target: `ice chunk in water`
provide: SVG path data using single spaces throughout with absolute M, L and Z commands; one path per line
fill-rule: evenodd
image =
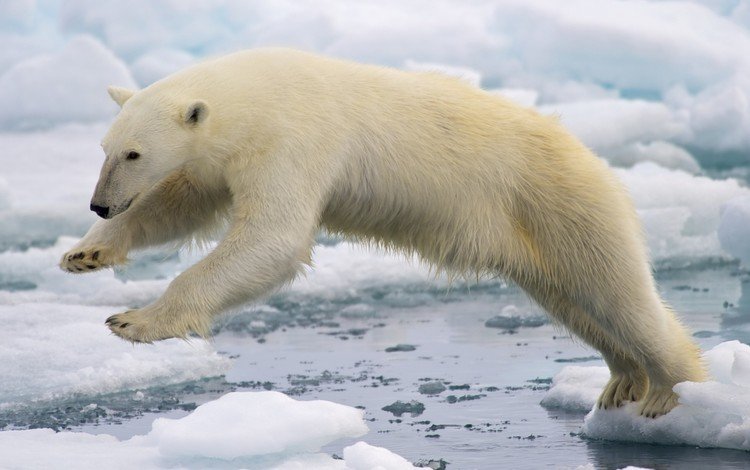
M 361 410 L 326 401 L 297 401 L 279 392 L 268 391 L 255 393 L 243 392 L 229 393 L 217 400 L 202 405 L 187 417 L 176 419 L 159 418 L 153 424 L 153 429 L 149 436 L 157 442 L 162 454 L 169 456 L 188 456 L 195 455 L 228 460 L 244 456 L 284 453 L 315 452 L 322 446 L 341 437 L 359 437 L 369 431 L 363 421 Z
M 321 446 L 342 438 L 359 437 L 368 431 L 361 410 L 327 401 L 298 401 L 278 392 L 234 392 L 200 406 L 189 415 L 179 419 L 160 418 L 154 422 L 150 433 L 123 441 L 106 434 L 96 435 L 66 432 L 56 433 L 48 429 L 0 432 L 0 454 L 5 462 L 11 462 L 19 468 L 55 468 L 62 462 L 75 462 L 78 469 L 97 469 L 111 466 L 113 461 L 123 468 L 221 468 L 231 460 L 232 468 L 265 469 L 290 469 L 313 468 L 321 470 L 362 470 L 366 469 L 409 470 L 415 468 L 405 459 L 385 449 L 359 442 L 343 449 L 344 460 L 338 460 L 318 452 Z
M 750 346 L 736 341 L 721 343 L 703 355 L 714 381 L 699 383 L 686 382 L 675 385 L 675 390 L 679 395 L 680 405 L 664 416 L 654 419 L 638 416 L 638 403 L 629 403 L 619 409 L 611 410 L 592 409 L 586 417 L 581 432 L 588 437 L 621 441 L 641 442 L 750 450 Z M 555 376 L 552 387 L 542 401 L 544 406 L 572 411 L 580 411 L 592 408 L 609 376 L 607 367 L 576 367 L 568 366 Z
M 134 87 L 134 82 L 125 64 L 97 40 L 89 36 L 79 36 L 68 43 L 65 49 L 57 55 L 32 57 L 17 64 L 0 77 L 0 127 L 16 129 L 32 129 L 70 122 L 90 122 L 108 120 L 115 114 L 117 107 L 106 93 L 106 87 L 111 84 Z

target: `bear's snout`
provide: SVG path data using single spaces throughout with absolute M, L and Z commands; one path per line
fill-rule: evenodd
M 94 212 L 99 216 L 102 218 L 106 219 L 109 213 L 109 207 L 104 207 L 92 204 L 90 206 L 90 210 Z

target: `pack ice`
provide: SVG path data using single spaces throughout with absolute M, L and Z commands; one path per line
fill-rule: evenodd
M 0 456 L 16 468 L 57 468 L 72 465 L 79 470 L 109 468 L 133 469 L 184 468 L 233 468 L 287 470 L 299 469 L 318 470 L 410 470 L 416 468 L 403 458 L 383 448 L 371 446 L 361 441 L 343 448 L 343 458 L 336 459 L 319 451 L 322 446 L 341 439 L 360 437 L 368 432 L 361 410 L 327 401 L 297 401 L 279 392 L 233 392 L 200 406 L 189 415 L 180 419 L 159 418 L 154 421 L 148 434 L 121 441 L 109 434 L 57 433 L 49 429 L 0 432 Z
M 636 403 L 629 403 L 619 409 L 605 410 L 595 408 L 596 399 L 609 378 L 607 367 L 591 367 L 569 366 L 562 369 L 553 379 L 553 385 L 542 401 L 542 405 L 548 408 L 579 412 L 588 410 L 581 432 L 585 437 L 596 439 L 750 450 L 750 346 L 736 341 L 728 341 L 720 344 L 705 352 L 703 356 L 713 380 L 702 383 L 685 382 L 676 385 L 674 390 L 679 394 L 679 406 L 666 415 L 655 419 L 650 419 L 639 416 Z

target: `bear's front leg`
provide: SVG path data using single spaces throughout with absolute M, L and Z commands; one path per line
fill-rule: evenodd
M 214 316 L 238 304 L 264 296 L 296 275 L 303 263 L 308 262 L 323 204 L 323 195 L 327 193 L 326 174 L 317 179 L 310 176 L 310 171 L 291 164 L 275 171 L 261 168 L 229 168 L 228 182 L 233 195 L 232 222 L 224 238 L 215 249 L 202 260 L 176 277 L 161 298 L 147 307 L 118 314 L 109 318 L 106 323 L 115 335 L 134 342 L 150 342 L 173 337 L 184 338 L 193 332 L 205 337 L 210 334 L 210 326 Z M 279 190 L 277 175 L 283 170 L 286 186 L 297 190 Z M 273 162 L 280 164 L 285 162 L 278 154 Z
M 162 296 L 150 305 L 110 316 L 105 322 L 112 332 L 123 339 L 136 343 L 147 343 L 170 338 L 187 338 L 190 333 L 196 333 L 204 338 L 209 336 L 212 317 L 219 312 L 219 306 L 208 296 L 201 294 L 201 290 L 206 280 L 202 280 L 197 265 L 175 278 Z
M 61 269 L 73 273 L 80 273 L 92 271 L 125 263 L 126 258 L 123 254 L 118 254 L 113 248 L 103 245 L 92 245 L 79 247 L 66 253 L 63 257 L 60 263 Z
M 288 224 L 287 214 L 280 211 L 272 218 L 258 217 L 251 221 L 241 219 L 231 227 L 226 237 L 209 255 L 174 279 L 163 296 L 151 305 L 111 316 L 106 320 L 106 324 L 115 335 L 132 342 L 150 343 L 159 340 L 171 338 L 185 338 L 192 332 L 204 337 L 209 336 L 213 317 L 225 310 L 242 302 L 260 297 L 293 278 L 303 262 L 309 261 L 315 230 L 315 214 L 311 215 L 292 230 L 280 228 L 277 222 Z
M 218 219 L 218 214 L 225 209 L 230 197 L 226 188 L 220 187 L 200 188 L 195 185 L 190 174 L 185 170 L 179 170 L 170 175 L 155 188 L 125 212 L 111 219 L 97 221 L 76 246 L 64 254 L 60 262 L 61 269 L 73 273 L 82 273 L 126 263 L 129 250 L 160 245 L 172 241 L 185 239 L 198 230 L 214 225 Z
M 61 269 L 73 273 L 84 273 L 125 263 L 127 259 L 127 248 L 122 237 L 124 231 L 120 220 L 98 220 L 91 228 L 81 241 L 70 250 L 64 254 L 59 264 Z
M 135 343 L 151 343 L 155 341 L 172 338 L 179 338 L 186 339 L 190 333 L 194 332 L 205 338 L 209 335 L 210 321 L 211 315 L 191 314 L 184 310 L 170 310 L 170 306 L 157 302 L 157 303 L 138 309 L 131 310 L 118 314 L 110 316 L 105 323 L 115 335 L 125 340 Z

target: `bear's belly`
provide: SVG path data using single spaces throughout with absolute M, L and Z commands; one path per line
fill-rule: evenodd
M 421 204 L 413 198 L 376 198 L 338 192 L 329 202 L 322 214 L 321 225 L 327 230 L 345 237 L 411 253 L 415 253 L 434 266 L 460 272 L 489 272 L 506 275 L 507 255 L 518 251 L 518 238 L 502 209 L 494 204 L 477 207 L 477 200 L 472 204 L 455 201 L 443 204 Z

